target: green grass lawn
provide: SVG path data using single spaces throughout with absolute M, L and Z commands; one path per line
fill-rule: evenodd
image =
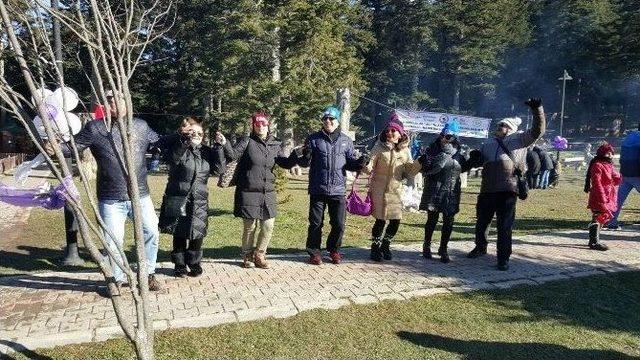
M 629 272 L 550 283 L 541 286 L 437 296 L 406 301 L 387 301 L 372 305 L 350 306 L 334 311 L 316 310 L 305 312 L 292 318 L 280 320 L 273 319 L 201 329 L 179 329 L 157 333 L 156 347 L 157 359 L 471 359 L 638 359 L 640 355 L 640 272 Z M 46 350 L 28 351 L 15 358 L 58 359 L 133 359 L 131 345 L 122 338 L 101 343 L 67 346 Z
M 514 233 L 518 235 L 572 229 L 585 229 L 591 216 L 586 208 L 586 196 L 583 192 L 583 173 L 568 170 L 558 189 L 534 190 L 526 201 L 519 201 Z M 49 211 L 41 209 L 34 209 L 28 222 L 22 230 L 20 243 L 12 248 L 0 243 L 0 276 L 42 270 L 63 270 L 54 261 L 63 255 L 64 239 L 64 225 L 62 211 Z M 274 235 L 269 249 L 270 253 L 295 252 L 304 250 L 306 240 L 308 205 L 307 180 L 290 179 L 285 193 L 279 195 L 280 204 Z M 209 233 L 204 242 L 204 256 L 210 258 L 225 258 L 238 256 L 240 250 L 242 226 L 241 220 L 233 217 L 233 188 L 222 189 L 217 187 L 213 178 L 209 183 L 210 193 L 210 204 Z M 480 180 L 471 176 L 469 188 L 464 189 L 460 213 L 456 217 L 453 241 L 472 241 L 475 221 L 475 206 Z M 373 219 L 349 215 L 342 246 L 368 246 Z M 394 241 L 401 243 L 421 242 L 424 235 L 423 225 L 426 219 L 424 214 L 406 212 L 399 232 Z M 150 175 L 149 180 L 152 197 L 158 211 L 166 182 L 166 175 Z M 638 221 L 640 212 L 640 198 L 636 192 L 629 196 L 621 221 Z M 171 236 L 162 234 L 160 242 L 159 261 L 168 261 L 171 248 Z M 126 244 L 132 244 L 130 226 Z M 438 241 L 440 234 L 436 233 L 433 240 Z

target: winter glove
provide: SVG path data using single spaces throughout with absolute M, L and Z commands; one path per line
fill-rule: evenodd
M 424 165 L 426 161 L 426 154 L 424 154 L 420 155 L 417 159 L 417 160 L 420 164 Z
M 367 166 L 371 159 L 370 155 L 368 154 L 363 154 L 357 161 L 360 166 L 363 167 Z
M 541 98 L 530 98 L 524 103 L 528 106 L 533 110 L 534 110 L 542 106 L 542 102 Z
M 300 158 L 305 157 L 305 149 L 304 151 L 305 146 L 300 146 L 293 149 L 294 154 L 295 152 L 296 157 Z
M 469 164 L 470 162 L 472 168 L 476 168 L 481 166 L 482 164 L 482 155 L 480 151 L 476 149 L 469 151 Z

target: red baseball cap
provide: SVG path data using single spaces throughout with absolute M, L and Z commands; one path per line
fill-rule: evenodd
M 269 120 L 268 116 L 264 113 L 257 113 L 252 116 L 251 121 L 252 119 L 252 125 L 256 125 L 269 126 Z

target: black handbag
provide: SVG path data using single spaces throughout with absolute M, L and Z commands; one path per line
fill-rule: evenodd
M 182 196 L 164 195 L 160 211 L 159 222 L 158 226 L 160 233 L 168 234 L 172 234 L 174 233 L 180 217 L 187 216 L 187 206 L 189 197 L 192 193 L 196 177 L 199 170 L 198 162 L 196 160 L 196 165 L 193 177 L 187 194 Z
M 529 188 L 525 177 L 523 176 L 522 171 L 519 167 L 511 151 L 505 146 L 501 138 L 496 138 L 499 145 L 502 149 L 508 156 L 514 164 L 514 171 L 513 173 L 516 177 L 517 182 L 518 198 L 525 201 L 528 197 Z

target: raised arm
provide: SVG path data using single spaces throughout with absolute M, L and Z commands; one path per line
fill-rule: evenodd
M 222 145 L 223 150 L 225 155 L 228 160 L 233 161 L 237 161 L 243 154 L 248 145 L 249 141 L 249 136 L 245 136 L 239 140 L 232 146 L 229 141 L 225 140 L 224 145 Z
M 280 149 L 275 159 L 275 163 L 282 168 L 286 169 L 290 169 L 297 165 L 298 161 L 298 158 L 293 150 L 290 154 L 289 156 L 285 156 L 285 151 L 284 146 L 281 145 Z
M 533 144 L 544 135 L 546 128 L 546 120 L 542 103 L 541 98 L 531 98 L 526 101 L 525 104 L 530 107 L 533 115 L 533 120 L 531 128 L 516 135 L 520 137 L 520 141 L 511 142 L 505 143 L 510 150 L 514 150 L 528 147 Z
M 419 173 L 422 169 L 422 165 L 417 159 L 413 160 L 412 157 L 411 152 L 407 147 L 406 151 L 407 155 L 410 160 L 411 161 L 409 161 L 402 166 L 404 166 L 404 170 L 403 170 L 405 177 L 409 178 L 413 177 Z
M 210 168 L 210 173 L 215 176 L 219 175 L 223 173 L 226 167 L 226 161 L 225 154 L 223 146 L 218 144 L 214 144 L 211 148 L 208 148 L 209 152 L 208 156 Z
M 297 165 L 304 167 L 309 167 L 311 163 L 312 155 L 312 151 L 311 144 L 309 138 L 307 138 L 303 146 L 298 148 L 294 149 L 293 153 L 294 153 L 297 159 Z

